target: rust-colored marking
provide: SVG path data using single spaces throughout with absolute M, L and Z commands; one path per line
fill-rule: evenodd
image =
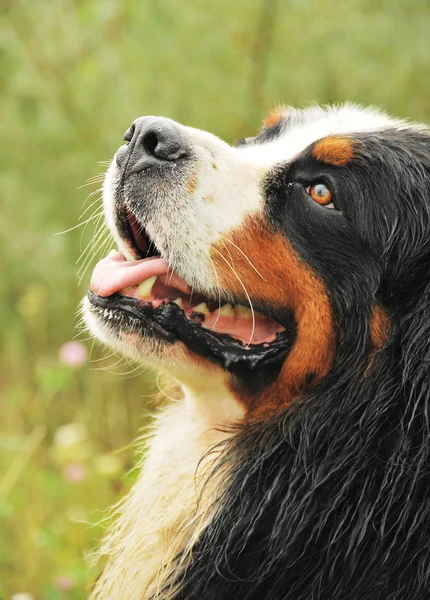
M 203 197 L 203 201 L 207 204 L 212 204 L 214 201 L 214 197 L 212 195 L 208 195 Z
M 387 339 L 390 331 L 390 320 L 387 314 L 383 310 L 379 305 L 375 305 L 372 316 L 370 320 L 370 330 L 371 338 L 376 350 L 381 350 Z
M 187 190 L 190 194 L 194 194 L 198 184 L 198 180 L 196 175 L 194 173 L 188 180 L 185 185 L 185 186 Z
M 253 216 L 246 218 L 241 228 L 231 233 L 229 237 L 235 246 L 229 244 L 229 253 L 225 255 L 225 248 L 222 244 L 212 247 L 211 256 L 217 271 L 221 288 L 243 296 L 244 292 L 242 285 L 226 261 L 233 265 L 251 298 L 259 300 L 269 305 L 293 309 L 297 323 L 297 339 L 281 370 L 277 379 L 256 398 L 249 398 L 236 389 L 231 391 L 247 406 L 250 416 L 258 418 L 270 412 L 279 410 L 293 400 L 305 386 L 310 373 L 314 374 L 313 384 L 325 376 L 330 368 L 334 354 L 335 339 L 332 320 L 332 314 L 327 292 L 322 282 L 306 262 L 297 255 L 286 238 L 279 233 L 272 231 L 262 218 Z M 257 272 L 265 276 L 266 282 Z
M 355 156 L 353 141 L 348 138 L 337 136 L 329 136 L 315 143 L 312 153 L 315 158 L 320 161 L 335 166 L 344 166 L 350 162 Z
M 263 124 L 265 128 L 269 128 L 274 126 L 282 120 L 286 115 L 286 110 L 284 106 L 278 105 L 272 110 L 270 112 L 264 120 Z
M 214 162 L 212 164 L 212 168 L 215 170 L 219 169 L 218 168 L 217 164 Z

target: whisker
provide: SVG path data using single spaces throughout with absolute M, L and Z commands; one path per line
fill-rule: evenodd
M 66 230 L 59 232 L 55 233 L 54 236 L 64 235 L 62 234 L 68 233 L 85 225 L 92 220 L 93 220 L 101 215 L 97 213 L 96 213 L 84 221 Z
M 117 356 L 114 352 L 113 354 L 118 359 L 112 364 L 96 367 L 91 367 L 92 372 L 93 371 L 103 371 L 108 372 L 114 374 L 118 374 L 121 372 L 119 371 L 113 371 L 112 369 L 121 365 L 122 363 L 125 364 L 127 363 L 127 358 L 124 356 Z M 93 364 L 98 361 L 95 359 L 93 359 L 89 361 L 92 365 Z M 111 355 L 106 358 L 109 358 L 113 355 Z
M 218 275 L 216 269 L 215 265 L 212 259 L 208 253 L 208 256 L 212 266 L 216 280 L 216 285 L 218 293 L 218 310 L 221 308 L 221 293 Z M 212 326 L 212 330 L 215 327 L 220 317 L 219 311 L 218 315 L 216 320 Z
M 122 371 L 121 374 L 123 376 L 129 376 L 129 378 L 131 378 L 130 376 L 136 377 L 143 373 L 147 370 L 143 365 L 139 364 L 137 364 L 132 370 L 128 371 Z
M 92 364 L 96 364 L 94 363 L 102 362 L 106 360 L 111 358 L 116 355 L 115 351 L 113 351 L 111 352 L 105 356 L 101 356 L 103 357 L 97 359 L 93 359 L 89 361 Z
M 135 365 L 133 360 L 128 358 L 124 356 L 120 356 L 118 361 L 111 365 L 107 365 L 102 367 L 95 367 L 90 370 L 97 371 L 104 371 L 109 373 L 115 375 L 127 376 L 132 375 L 136 376 L 146 371 L 148 369 L 143 365 L 139 364 Z M 125 371 L 124 369 L 130 367 L 128 366 L 134 365 L 131 370 Z
M 92 261 L 97 259 L 100 255 L 99 252 L 98 252 L 94 254 L 90 252 L 88 254 L 77 273 L 78 280 L 78 284 L 79 286 L 82 282 L 83 277 L 84 277 L 87 270 Z
M 84 249 L 81 253 L 76 262 L 76 264 L 78 264 L 82 261 L 84 265 L 87 258 L 87 252 L 91 250 L 102 234 L 107 230 L 103 226 L 99 229 L 97 229 L 97 224 L 98 226 L 99 222 L 98 220 L 96 223 L 96 230 L 93 236 Z M 101 214 L 100 217 L 98 218 L 101 218 Z
M 176 403 L 180 402 L 179 401 L 177 397 L 172 397 L 167 393 L 166 388 L 163 387 L 160 381 L 163 374 L 160 372 L 158 372 L 155 379 L 155 383 L 158 389 L 158 391 L 151 395 L 147 395 L 144 397 L 150 398 L 155 397 L 160 393 L 165 397 L 172 402 Z
M 251 341 L 255 331 L 255 314 L 251 299 L 242 281 L 236 271 L 218 249 L 214 248 L 219 255 L 226 263 L 230 269 L 231 269 L 241 285 L 244 291 L 249 303 L 252 316 L 252 329 L 250 338 L 247 344 L 248 348 Z
M 106 174 L 100 174 L 98 175 L 88 179 L 85 183 L 77 187 L 78 190 L 95 184 L 96 183 L 102 183 L 104 179 L 105 175 Z
M 97 203 L 102 201 L 102 197 L 100 196 L 91 202 L 83 211 L 78 220 L 80 221 L 87 212 Z M 101 191 L 100 187 L 99 189 L 94 192 L 95 193 L 97 193 Z M 99 207 L 102 208 L 103 208 L 103 206 Z M 89 197 L 88 195 L 88 197 L 87 200 Z
M 91 261 L 100 254 L 100 246 L 104 244 L 107 240 L 102 238 L 107 235 L 107 239 L 110 239 L 110 232 L 104 224 L 103 225 L 100 230 L 97 231 L 92 239 L 87 245 L 81 255 L 78 259 L 77 264 L 81 261 L 81 265 L 78 271 L 77 275 L 79 279 L 80 284 Z M 98 251 L 94 251 L 97 244 L 99 245 Z
M 240 247 L 239 247 L 227 237 L 224 237 L 225 241 L 226 241 L 234 246 L 244 257 L 250 265 L 261 278 L 266 282 L 268 281 L 263 277 L 263 276 L 257 269 L 246 254 L 244 253 Z
M 109 235 L 104 242 L 100 245 L 99 254 L 100 255 L 104 256 L 109 248 L 111 248 L 112 244 L 111 236 Z
M 88 361 L 91 362 L 91 359 L 95 344 L 96 340 L 97 339 L 93 338 L 91 346 L 89 352 L 88 357 Z
M 231 263 L 231 264 L 234 268 L 234 260 L 229 249 L 225 244 L 223 239 L 221 238 L 220 240 L 229 256 Z
M 95 230 L 94 234 L 95 233 L 100 229 L 98 229 L 103 219 L 103 209 L 101 206 L 98 210 L 97 206 L 94 210 L 95 214 L 99 215 L 98 216 L 95 223 Z M 82 243 L 83 236 L 87 228 L 88 224 L 89 223 L 86 223 L 81 231 L 80 241 L 80 245 L 81 247 Z

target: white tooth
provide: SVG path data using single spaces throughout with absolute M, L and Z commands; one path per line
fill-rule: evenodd
M 157 276 L 154 276 L 149 278 L 140 284 L 139 285 L 137 289 L 138 295 L 140 298 L 145 299 L 149 299 L 151 295 L 152 289 L 154 285 L 157 278 Z
M 204 302 L 192 308 L 192 311 L 204 314 L 209 314 L 209 310 L 206 304 Z
M 108 255 L 108 257 L 110 257 L 116 255 L 118 252 L 119 251 L 115 249 L 111 249 Z
M 231 304 L 228 303 L 224 305 L 218 311 L 220 316 L 230 317 L 234 317 L 235 315 L 234 309 L 233 308 Z
M 235 310 L 240 317 L 245 318 L 252 318 L 252 312 L 250 308 L 244 306 L 238 305 L 236 307 L 235 305 Z
M 183 307 L 183 301 L 181 297 L 178 297 L 178 298 L 172 301 L 172 302 L 176 304 L 181 308 Z

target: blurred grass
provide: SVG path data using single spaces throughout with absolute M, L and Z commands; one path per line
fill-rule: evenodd
M 0 0 L 0 267 L 1 327 L 0 371 L 0 599 L 25 591 L 38 599 L 83 598 L 94 575 L 86 560 L 102 534 L 102 526 L 89 526 L 99 520 L 104 509 L 123 495 L 134 479 L 131 442 L 145 422 L 148 399 L 154 392 L 153 376 L 144 373 L 132 378 L 101 370 L 91 370 L 115 363 L 114 358 L 73 368 L 59 360 L 60 347 L 75 335 L 75 310 L 88 285 L 89 272 L 78 287 L 75 261 L 93 234 L 91 223 L 82 235 L 79 229 L 63 235 L 54 235 L 77 224 L 87 192 L 97 190 L 97 185 L 77 189 L 103 169 L 96 162 L 109 159 L 121 141 L 123 132 L 137 115 L 159 113 L 193 126 L 208 129 L 230 141 L 256 131 L 267 109 L 280 102 L 298 105 L 350 100 L 383 106 L 396 115 L 423 121 L 430 121 L 430 5 L 427 0 L 353 0 L 342 3 L 332 0 L 257 1 L 149 0 Z M 91 359 L 101 359 L 103 351 L 95 348 Z

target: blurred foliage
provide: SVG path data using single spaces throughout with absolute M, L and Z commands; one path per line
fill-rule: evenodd
M 208 129 L 229 141 L 256 132 L 266 110 L 280 102 L 297 105 L 348 100 L 384 106 L 391 113 L 421 121 L 430 121 L 430 45 L 429 41 L 430 5 L 427 0 L 287 0 L 220 0 L 213 2 L 193 0 L 0 0 L 0 203 L 0 290 L 1 304 L 0 393 L 0 599 L 24 592 L 37 599 L 83 598 L 94 575 L 87 560 L 102 534 L 101 512 L 125 493 L 134 479 L 131 442 L 145 422 L 146 409 L 155 388 L 152 375 L 118 376 L 120 365 L 96 372 L 118 359 L 101 360 L 106 351 L 93 349 L 90 361 L 69 359 L 63 344 L 75 336 L 75 310 L 88 285 L 88 270 L 78 287 L 75 260 L 91 239 L 93 225 L 56 235 L 78 223 L 87 191 L 95 191 L 93 208 L 99 207 L 98 182 L 79 190 L 86 180 L 104 170 L 96 161 L 108 160 L 121 142 L 123 130 L 140 114 L 161 114 L 196 127 Z

